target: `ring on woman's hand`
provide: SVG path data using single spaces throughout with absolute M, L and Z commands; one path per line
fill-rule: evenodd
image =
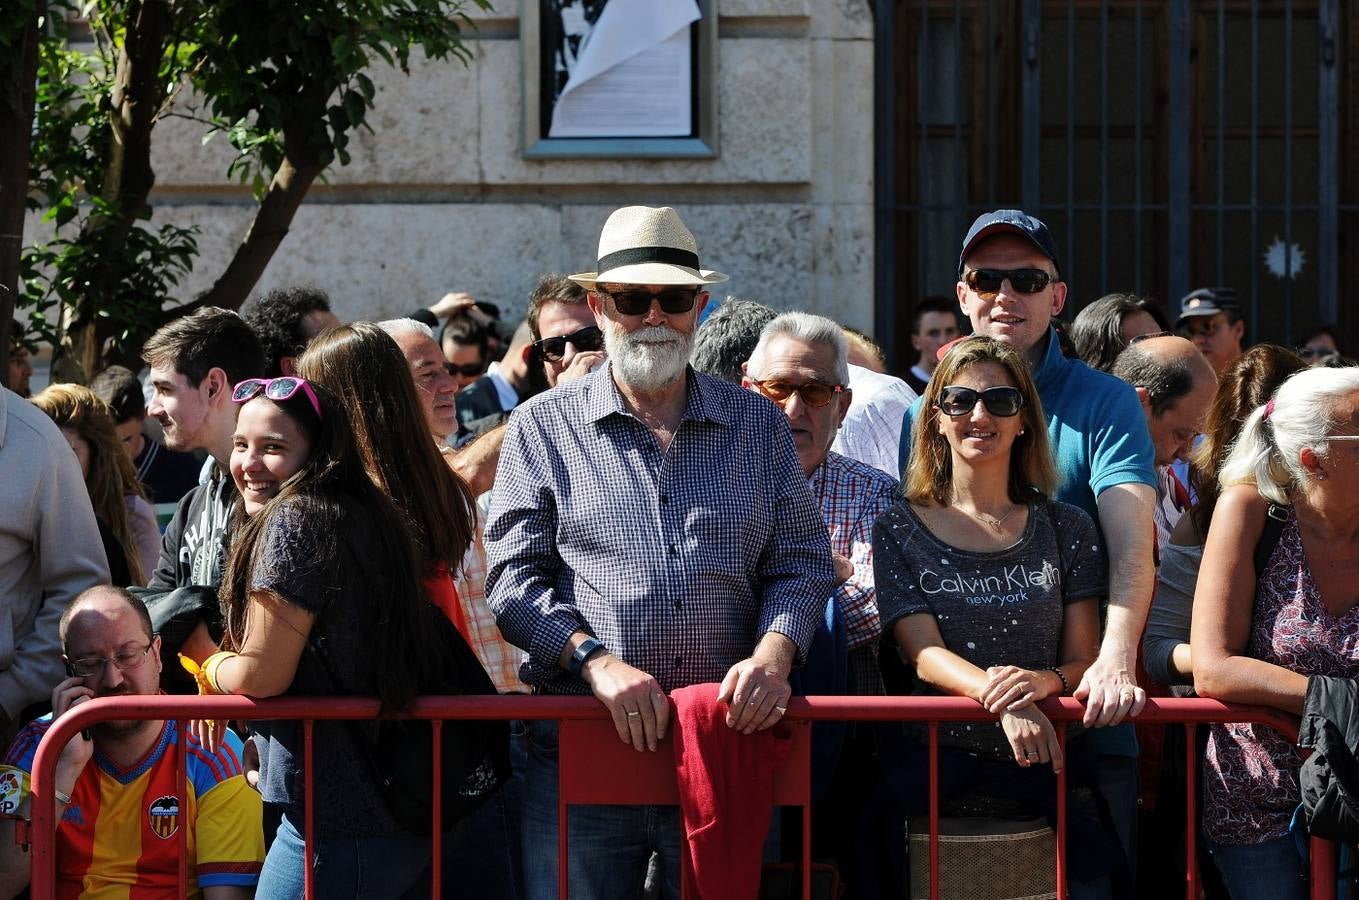
M 773 708 L 781 715 L 786 714 L 787 708 L 784 706 L 777 706 L 777 705 Z
M 641 715 L 640 711 L 627 711 L 626 714 L 629 717 L 637 717 Z

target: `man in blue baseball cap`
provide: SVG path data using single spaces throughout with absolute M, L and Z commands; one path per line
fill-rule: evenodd
M 1001 209 L 978 216 L 965 237 L 959 257 L 957 295 L 961 311 L 970 319 L 974 331 L 1011 345 L 1028 360 L 1043 405 L 1061 482 L 1054 499 L 1078 505 L 1099 524 L 1110 559 L 1107 613 L 1099 655 L 1072 694 L 1086 703 L 1085 726 L 1114 726 L 1142 709 L 1146 695 L 1135 679 L 1137 649 L 1154 587 L 1154 511 L 1156 492 L 1154 449 L 1137 395 L 1127 383 L 1062 355 L 1051 321 L 1063 308 L 1067 295 L 1056 247 L 1044 222 L 1020 210 Z M 1134 831 L 1138 790 L 1136 741 L 1129 724 L 1094 734 L 1099 756 L 1099 781 L 1128 860 L 1135 860 Z M 919 400 L 907 414 L 902 433 L 900 464 L 903 472 L 909 460 L 912 423 L 922 408 Z

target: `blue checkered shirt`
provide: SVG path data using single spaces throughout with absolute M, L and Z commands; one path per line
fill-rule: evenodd
M 827 530 L 800 465 L 784 415 L 764 397 L 689 370 L 687 408 L 665 454 L 648 426 L 627 411 L 607 367 L 538 396 L 516 410 L 507 427 L 485 533 L 488 555 L 487 596 L 505 638 L 530 653 L 520 677 L 546 693 L 589 693 L 588 685 L 558 667 L 558 659 L 573 632 L 583 630 L 599 638 L 613 655 L 655 677 L 664 690 L 722 679 L 732 665 L 750 656 L 761 637 L 772 630 L 789 637 L 803 656 L 835 582 Z

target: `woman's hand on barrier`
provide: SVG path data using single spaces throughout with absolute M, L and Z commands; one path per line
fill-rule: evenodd
M 1017 710 L 1027 707 L 1049 695 L 1044 678 L 1038 673 L 1015 666 L 997 666 L 986 669 L 987 679 L 978 698 L 981 705 L 994 715 L 1006 710 Z
M 1060 772 L 1064 764 L 1064 757 L 1053 726 L 1046 716 L 1035 707 L 1029 706 L 1022 709 L 1002 712 L 1000 722 L 1013 750 L 1016 762 L 1022 767 L 1051 763 L 1054 772 Z
M 596 698 L 608 708 L 621 741 L 631 744 L 639 752 L 645 749 L 655 751 L 659 740 L 664 738 L 668 724 L 669 712 L 669 701 L 656 680 L 650 675 L 629 665 L 608 653 L 597 653 L 587 660 L 581 671 L 582 676 L 590 686 Z
M 195 735 L 200 745 L 210 754 L 215 753 L 222 739 L 226 726 L 225 720 L 207 720 L 199 719 L 190 722 L 190 729 Z

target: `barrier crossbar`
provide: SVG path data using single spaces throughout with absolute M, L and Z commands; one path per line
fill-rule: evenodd
M 373 697 L 289 697 L 260 700 L 236 696 L 193 697 L 157 695 L 103 698 L 77 706 L 50 727 L 36 750 L 31 781 L 31 896 L 37 900 L 56 897 L 56 826 L 54 784 L 56 765 L 63 747 L 82 730 L 106 721 L 138 719 L 178 719 L 178 791 L 185 798 L 187 730 L 190 719 L 243 720 L 301 720 L 303 724 L 305 854 L 313 857 L 312 744 L 315 721 L 376 719 L 380 703 Z M 938 731 L 940 722 L 990 722 L 995 718 L 970 699 L 955 697 L 820 697 L 792 698 L 785 719 L 790 722 L 844 721 L 925 723 L 928 727 L 930 780 L 929 897 L 939 898 L 939 860 Z M 1231 705 L 1205 699 L 1151 698 L 1136 722 L 1184 726 L 1187 731 L 1186 898 L 1198 897 L 1195 823 L 1197 798 L 1194 728 L 1202 724 L 1245 722 L 1267 725 L 1296 741 L 1298 720 L 1277 710 Z M 435 696 L 418 698 L 401 717 L 433 722 L 434 760 L 438 760 L 443 720 L 608 720 L 608 711 L 592 697 L 504 696 Z M 1311 838 L 1311 895 L 1314 900 L 1335 900 L 1335 849 L 1331 841 Z M 1057 776 L 1056 883 L 1059 898 L 1066 894 L 1065 856 L 1066 780 L 1064 771 Z M 1079 722 L 1085 708 L 1071 698 L 1049 698 L 1038 705 L 1053 722 Z M 433 896 L 441 896 L 440 829 L 434 827 L 432 836 Z M 187 829 L 180 828 L 179 895 L 187 895 Z M 810 899 L 810 859 L 804 834 L 801 895 Z M 438 767 L 434 770 L 433 822 L 441 820 Z M 798 770 L 785 776 L 806 785 L 811 777 L 805 757 Z M 315 896 L 311 866 L 305 873 L 305 896 Z M 559 823 L 564 844 L 566 825 L 564 808 Z M 568 896 L 565 880 L 559 885 L 562 898 Z M 613 772 L 621 780 L 629 773 Z M 1057 732 L 1064 746 L 1064 729 Z

